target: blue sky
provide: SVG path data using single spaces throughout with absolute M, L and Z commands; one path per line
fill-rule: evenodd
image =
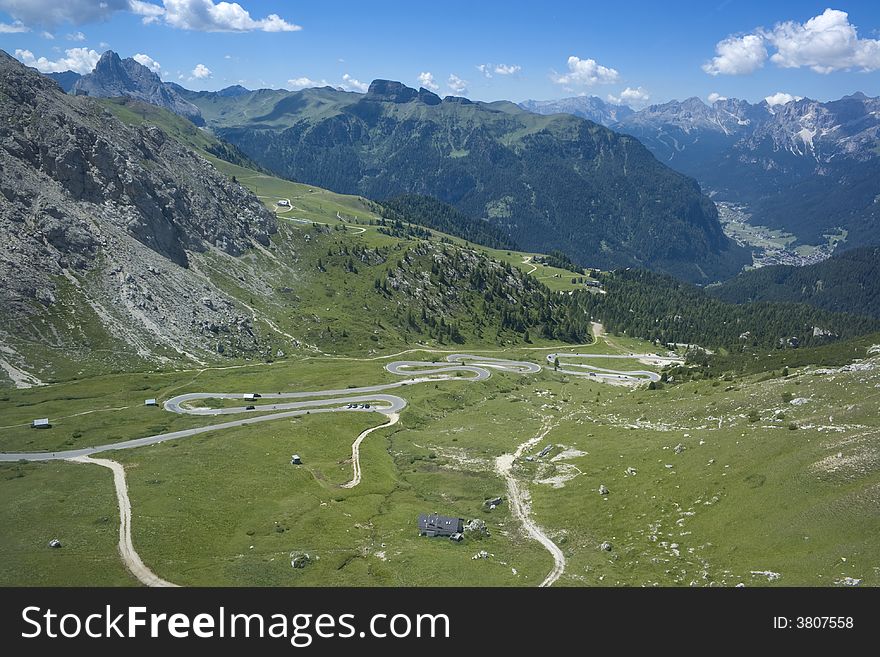
M 779 93 L 828 100 L 859 90 L 871 95 L 880 95 L 880 3 L 863 0 L 844 2 L 721 0 L 698 2 L 486 2 L 447 0 L 443 3 L 243 0 L 239 4 L 197 0 L 0 0 L 0 48 L 43 70 L 72 67 L 87 70 L 98 53 L 110 48 L 124 57 L 138 54 L 167 80 L 195 89 L 218 89 L 238 82 L 248 87 L 294 87 L 326 83 L 359 91 L 374 78 L 392 78 L 413 86 L 434 86 L 441 95 L 455 93 L 482 100 L 550 99 L 583 94 L 622 99 L 635 106 L 693 96 L 705 99 L 712 94 L 755 101 Z

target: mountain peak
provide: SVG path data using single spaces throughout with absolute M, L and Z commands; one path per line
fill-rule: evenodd
M 400 103 L 408 102 L 417 98 L 419 93 L 416 89 L 409 87 L 398 81 L 387 80 L 383 79 L 376 79 L 371 82 L 367 92 L 367 96 L 376 100 L 386 100 L 391 102 Z
M 405 103 L 417 100 L 428 105 L 436 105 L 441 103 L 440 97 L 431 91 L 422 87 L 417 90 L 407 86 L 401 82 L 381 79 L 376 79 L 370 85 L 366 97 L 372 100 L 386 101 L 396 103 Z
M 102 54 L 93 71 L 77 80 L 73 86 L 73 92 L 98 97 L 112 97 L 127 96 L 168 109 L 189 119 L 198 124 L 204 124 L 199 109 L 181 97 L 177 89 L 162 81 L 158 74 L 132 58 L 121 59 L 116 52 L 109 50 Z
M 250 90 L 242 86 L 243 85 L 236 84 L 224 88 L 218 91 L 217 94 L 224 97 L 233 97 L 242 95 L 250 92 Z
M 680 102 L 681 106 L 689 109 L 698 108 L 704 108 L 708 107 L 700 97 L 692 96 Z

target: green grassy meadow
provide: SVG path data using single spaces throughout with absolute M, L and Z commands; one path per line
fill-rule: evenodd
M 483 501 L 505 493 L 505 483 L 493 470 L 495 458 L 531 438 L 548 422 L 553 428 L 532 454 L 548 443 L 555 446 L 545 458 L 516 463 L 513 473 L 530 493 L 533 518 L 564 551 L 568 565 L 557 585 L 834 585 L 849 576 L 869 585 L 880 584 L 880 553 L 870 527 L 880 508 L 877 432 L 880 375 L 875 370 L 818 374 L 807 368 L 776 376 L 754 375 L 730 382 L 699 381 L 652 390 L 605 385 L 545 370 L 529 377 L 500 372 L 485 382 L 446 381 L 407 387 L 400 392 L 409 402 L 398 425 L 372 433 L 361 446 L 362 485 L 350 490 L 339 486 L 351 478 L 350 442 L 364 429 L 384 421 L 379 415 L 314 415 L 192 437 L 147 448 L 108 453 L 126 466 L 133 509 L 133 540 L 143 560 L 162 577 L 185 585 L 536 585 L 552 566 L 550 554 L 525 536 L 505 503 L 489 513 Z M 109 472 L 72 463 L 0 466 L 2 496 L 13 501 L 1 510 L 3 527 L 23 527 L 22 518 L 43 516 L 52 507 L 51 522 L 9 534 L 0 547 L 3 558 L 28 552 L 31 566 L 5 570 L 5 583 L 93 583 L 94 570 L 60 570 L 66 562 L 44 545 L 60 525 L 71 542 L 100 539 L 101 562 L 109 566 L 98 581 L 134 583 L 123 576 L 112 580 L 117 520 Z M 365 384 L 394 379 L 382 370 L 383 362 L 323 358 L 189 375 L 189 380 L 156 378 L 154 395 L 196 390 L 313 389 L 339 387 L 342 380 Z M 417 537 L 416 515 L 432 511 L 485 520 L 491 536 L 461 543 Z M 53 508 L 55 496 L 74 488 L 89 502 L 88 512 Z M 93 384 L 109 404 L 124 401 L 119 378 Z M 118 430 L 110 419 L 91 419 L 93 440 L 112 439 Z M 305 569 L 290 568 L 291 552 L 308 552 L 313 560 Z M 545 350 L 514 350 L 506 356 L 541 361 Z M 93 523 L 98 516 L 110 517 L 109 529 L 98 536 Z M 48 431 L 27 433 L 48 444 L 59 426 Z M 602 342 L 579 350 L 615 351 Z M 293 452 L 303 455 L 302 467 L 288 464 Z M 55 386 L 16 393 L 46 395 Z M 612 544 L 611 552 L 598 549 L 604 540 Z M 471 559 L 482 549 L 492 557 Z M 625 348 L 647 347 L 628 340 Z

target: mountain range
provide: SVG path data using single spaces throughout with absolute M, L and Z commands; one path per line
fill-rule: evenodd
M 848 246 L 880 244 L 880 99 L 856 93 L 834 101 L 821 102 L 802 97 L 783 104 L 771 104 L 766 100 L 753 104 L 737 99 L 718 99 L 710 105 L 695 97 L 653 106 L 621 116 L 620 108 L 595 97 L 526 105 L 534 112 L 575 112 L 640 140 L 660 161 L 681 172 L 696 178 L 711 197 L 748 206 L 753 223 L 794 233 L 800 243 L 813 244 L 825 242 L 825 235 L 845 231 Z
M 405 194 L 433 197 L 454 207 L 470 221 L 482 221 L 524 248 L 539 251 L 561 250 L 583 265 L 611 268 L 624 266 L 647 267 L 695 282 L 711 282 L 732 275 L 749 259 L 746 251 L 728 242 L 719 227 L 714 207 L 693 184 L 654 164 L 638 144 L 619 135 L 635 136 L 660 162 L 696 180 L 714 200 L 733 202 L 748 209 L 751 223 L 794 233 L 798 244 L 822 244 L 829 234 L 843 235 L 845 247 L 879 243 L 878 207 L 880 170 L 878 133 L 880 100 L 857 94 L 827 104 L 803 98 L 779 105 L 722 98 L 709 105 L 694 97 L 637 110 L 585 96 L 552 101 L 479 103 L 377 79 L 365 95 L 328 87 L 294 91 L 264 89 L 252 91 L 237 85 L 215 92 L 195 92 L 162 80 L 146 67 L 107 51 L 92 73 L 75 80 L 66 73 L 53 76 L 74 93 L 103 97 L 128 96 L 169 109 L 207 127 L 268 170 L 285 177 L 380 200 Z
M 365 95 L 324 87 L 299 91 L 259 90 L 230 97 L 208 92 L 188 92 L 183 96 L 199 108 L 209 128 L 270 171 L 287 178 L 378 200 L 405 194 L 429 195 L 501 230 L 524 249 L 538 251 L 562 250 L 581 264 L 605 268 L 632 266 L 655 268 L 693 281 L 708 282 L 734 274 L 750 257 L 723 235 L 714 205 L 701 193 L 695 182 L 660 164 L 639 142 L 588 121 L 566 115 L 540 116 L 508 102 L 483 103 L 452 96 L 442 98 L 425 89 L 413 89 L 395 81 L 375 80 Z
M 165 109 L 127 97 L 105 98 L 66 94 L 59 85 L 0 51 L 0 274 L 5 282 L 0 292 L 0 369 L 21 387 L 102 373 L 197 365 L 240 359 L 272 359 L 298 351 L 320 353 L 321 348 L 369 350 L 427 340 L 440 344 L 481 341 L 494 345 L 528 341 L 532 338 L 589 341 L 589 317 L 575 309 L 573 296 L 557 294 L 524 270 L 413 224 L 407 214 L 423 212 L 434 222 L 456 223 L 457 214 L 434 199 L 398 198 L 392 211 L 369 201 L 275 178 L 257 169 L 233 147 Z M 252 190 L 257 187 L 274 195 L 260 200 Z M 286 214 L 276 200 L 286 199 Z M 487 228 L 473 224 L 474 235 Z M 507 254 L 518 263 L 524 256 Z
M 198 108 L 183 98 L 178 91 L 183 87 L 162 81 L 158 74 L 132 58 L 121 59 L 114 51 L 107 51 L 101 57 L 92 72 L 77 79 L 73 85 L 71 92 L 76 95 L 87 95 L 97 97 L 130 97 L 168 109 L 185 117 L 198 126 L 204 123 Z
M 749 259 L 749 254 L 723 235 L 714 205 L 700 191 L 695 182 L 662 165 L 637 141 L 574 116 L 540 116 L 508 102 L 483 103 L 452 96 L 441 98 L 425 88 L 416 90 L 394 81 L 375 80 L 364 95 L 327 87 L 292 92 L 284 90 L 248 90 L 238 85 L 216 92 L 195 92 L 162 80 L 146 66 L 110 51 L 104 53 L 93 72 L 75 81 L 72 93 L 97 97 L 130 97 L 163 107 L 206 127 L 264 168 L 282 177 L 380 201 L 403 195 L 430 197 L 451 205 L 466 219 L 468 234 L 494 233 L 531 251 L 561 250 L 586 267 L 648 267 L 703 284 L 735 274 Z M 487 223 L 488 231 L 473 231 L 473 221 Z
M 634 114 L 635 110 L 626 105 L 621 105 L 607 102 L 595 96 L 579 96 L 556 100 L 545 101 L 529 100 L 519 103 L 519 106 L 528 111 L 540 114 L 556 114 L 561 113 L 570 114 L 610 127 Z

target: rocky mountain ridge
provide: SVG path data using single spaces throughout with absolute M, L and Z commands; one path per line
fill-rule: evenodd
M 92 72 L 77 79 L 70 91 L 74 94 L 81 94 L 99 97 L 114 97 L 127 96 L 165 108 L 188 119 L 197 125 L 204 123 L 198 108 L 180 95 L 175 86 L 162 81 L 158 74 L 132 58 L 121 59 L 117 53 L 108 50 L 103 54 Z
M 410 88 L 398 81 L 374 80 L 365 95 L 322 87 L 293 92 L 261 90 L 229 98 L 207 92 L 191 93 L 186 98 L 201 108 L 209 128 L 263 167 L 283 177 L 348 194 L 360 195 L 379 201 L 407 193 L 434 197 L 476 220 L 483 220 L 527 250 L 548 252 L 559 248 L 584 265 L 606 268 L 625 266 L 656 268 L 693 281 L 709 282 L 734 274 L 748 259 L 748 254 L 724 237 L 714 205 L 701 194 L 695 182 L 659 164 L 639 142 L 587 121 L 566 115 L 540 116 L 508 102 L 485 103 L 454 96 L 440 97 L 429 90 Z
M 248 190 L 222 176 L 210 163 L 153 126 L 130 127 L 121 123 L 93 99 L 65 94 L 58 85 L 0 51 L 0 275 L 5 281 L 0 297 L 5 311 L 0 324 L 1 360 L 12 365 L 18 352 L 35 343 L 59 351 L 73 363 L 91 358 L 117 358 L 144 365 L 176 358 L 201 363 L 217 352 L 248 352 L 259 348 L 260 334 L 249 311 L 200 273 L 200 253 L 213 252 L 232 259 L 253 248 L 265 247 L 276 228 L 275 218 Z

